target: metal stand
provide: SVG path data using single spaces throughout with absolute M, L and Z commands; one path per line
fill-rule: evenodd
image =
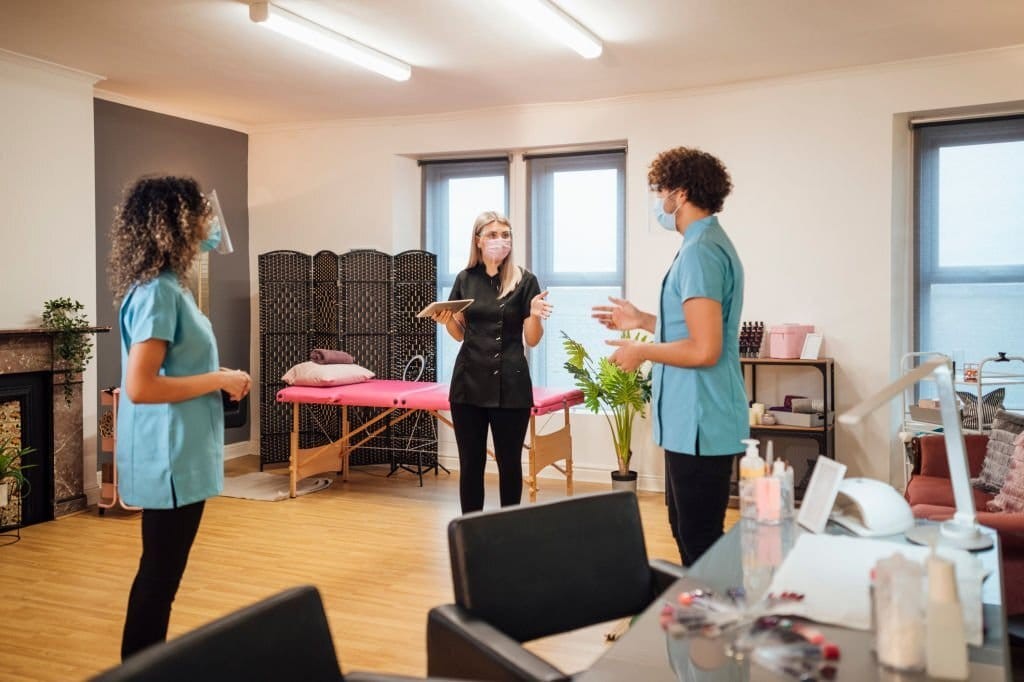
M 112 481 L 101 481 L 101 491 L 100 498 L 97 503 L 98 515 L 102 517 L 107 509 L 118 507 L 126 511 L 141 511 L 141 507 L 127 505 L 119 494 L 116 458 L 116 437 L 102 439 L 101 450 L 111 453 Z M 117 414 L 120 392 L 119 388 L 101 390 L 101 405 L 111 407 L 114 427 L 116 435 Z M 103 492 L 108 492 L 109 496 L 104 496 Z
M 0 538 L 4 538 L 4 540 L 0 542 L 0 547 L 14 544 L 21 540 L 21 534 L 20 536 L 21 524 L 13 526 L 5 527 L 0 528 Z
M 13 538 L 13 539 L 0 542 L 0 546 L 17 543 L 20 539 L 20 531 L 23 519 L 23 507 L 21 507 L 22 493 L 22 487 L 13 480 L 3 479 L 0 483 L 7 495 L 7 500 L 4 507 L 0 507 L 0 512 L 10 508 L 11 502 L 16 501 L 19 503 L 17 514 L 10 514 L 10 520 L 16 522 L 12 525 L 6 526 L 0 526 L 0 538 Z
M 415 451 L 417 455 L 417 461 L 414 470 L 413 465 L 397 461 L 396 449 L 392 446 L 390 460 L 390 470 L 387 477 L 391 476 L 401 469 L 418 475 L 419 487 L 423 487 L 423 472 L 433 470 L 436 477 L 439 473 L 439 469 L 444 469 L 446 473 L 450 474 L 449 470 L 439 463 L 439 456 L 437 452 L 437 436 L 436 423 L 430 421 L 429 425 L 430 437 L 426 439 L 420 438 L 416 440 L 425 440 L 422 446 L 413 447 L 412 442 L 419 431 L 420 415 L 417 414 L 412 426 L 411 433 L 408 437 L 406 451 Z M 421 353 L 411 357 L 405 365 L 401 377 L 403 381 L 420 381 L 426 368 L 426 359 Z M 424 468 L 423 459 L 423 446 L 433 448 L 434 463 Z M 409 378 L 409 372 L 414 363 L 418 363 L 419 366 L 415 377 Z M 392 438 L 394 442 L 398 438 Z

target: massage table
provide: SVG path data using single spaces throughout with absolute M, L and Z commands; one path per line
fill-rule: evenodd
M 292 403 L 293 413 L 289 462 L 290 496 L 295 498 L 297 482 L 310 475 L 331 470 L 340 472 L 343 480 L 348 481 L 349 457 L 354 450 L 379 434 L 389 425 L 394 425 L 421 411 L 452 427 L 451 421 L 439 412 L 450 410 L 448 385 L 430 382 L 373 379 L 362 383 L 332 387 L 291 386 L 280 390 L 276 395 L 277 402 Z M 523 445 L 529 454 L 528 473 L 526 479 L 531 503 L 536 500 L 538 472 L 551 465 L 565 476 L 567 495 L 573 494 L 572 449 L 569 409 L 583 402 L 583 393 L 576 389 L 552 389 L 535 387 L 529 427 L 529 442 Z M 338 439 L 318 447 L 299 448 L 300 409 L 303 404 L 335 405 L 341 409 L 341 433 Z M 543 434 L 537 432 L 536 417 L 562 411 L 564 426 L 555 432 Z M 383 408 L 383 412 L 355 427 L 349 424 L 348 407 Z

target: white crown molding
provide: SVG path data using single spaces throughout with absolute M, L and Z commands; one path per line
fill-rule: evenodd
M 376 127 L 437 123 L 455 123 L 503 114 L 516 114 L 577 108 L 589 108 L 596 105 L 611 106 L 639 103 L 654 103 L 763 88 L 781 87 L 861 75 L 881 74 L 899 70 L 932 68 L 952 64 L 984 60 L 1003 54 L 1024 53 L 1024 44 L 996 48 L 819 70 L 779 76 L 751 79 L 683 89 L 655 91 L 602 98 L 508 105 L 455 111 L 393 116 L 328 119 L 320 121 L 299 121 L 287 123 L 252 125 L 250 134 L 288 132 L 315 129 Z
M 223 128 L 246 134 L 250 133 L 250 127 L 236 121 L 201 115 L 184 109 L 155 103 L 151 101 L 125 95 L 101 88 L 94 88 L 94 96 L 99 99 L 156 113 Z
M 0 48 L 0 61 L 34 69 L 65 78 L 88 85 L 92 85 L 106 79 L 104 76 L 62 65 Z

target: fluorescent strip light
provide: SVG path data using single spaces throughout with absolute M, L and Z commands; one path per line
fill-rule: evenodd
M 337 33 L 303 17 L 268 2 L 251 2 L 249 19 L 278 33 L 397 81 L 407 81 L 411 75 L 411 66 L 363 44 Z
M 603 48 L 601 40 L 574 18 L 548 0 L 512 0 L 511 6 L 554 38 L 564 43 L 585 58 L 596 58 L 602 54 Z

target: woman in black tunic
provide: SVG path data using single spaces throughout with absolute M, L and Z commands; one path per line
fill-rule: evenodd
M 515 264 L 512 252 L 512 230 L 509 221 L 499 213 L 487 211 L 481 214 L 474 223 L 468 266 L 456 276 L 449 300 L 474 299 L 474 303 L 461 313 L 441 312 L 433 316 L 462 346 L 454 364 L 449 397 L 460 462 L 460 500 L 463 514 L 483 509 L 487 430 L 491 430 L 498 467 L 501 506 L 518 505 L 522 491 L 522 450 L 533 401 L 532 385 L 523 344 L 535 347 L 543 336 L 543 321 L 549 317 L 552 306 L 546 299 L 548 292 L 541 292 L 536 276 Z

